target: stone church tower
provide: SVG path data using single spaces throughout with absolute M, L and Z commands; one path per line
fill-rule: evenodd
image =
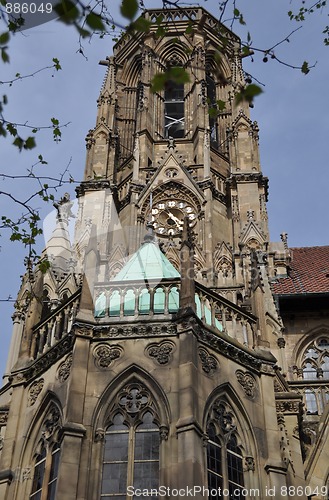
M 72 204 L 67 194 L 57 204 L 57 224 L 45 252 L 52 265 L 44 275 L 37 269 L 26 276 L 18 295 L 11 348 L 4 385 L 0 392 L 0 498 L 4 500 L 122 500 L 143 493 L 153 498 L 187 496 L 207 499 L 206 488 L 212 498 L 248 499 L 285 498 L 325 499 L 329 460 L 328 429 L 329 330 L 328 309 L 329 282 L 322 273 L 329 261 L 329 249 L 288 249 L 286 234 L 278 244 L 270 243 L 266 207 L 268 182 L 260 167 L 257 123 L 250 120 L 248 103 L 234 99 L 246 84 L 242 67 L 240 40 L 201 7 L 180 10 L 148 11 L 142 16 L 151 23 L 148 33 L 125 34 L 114 47 L 114 55 L 101 62 L 107 69 L 99 99 L 96 126 L 86 136 L 87 155 L 84 179 L 77 190 L 79 209 L 76 217 L 74 245 L 69 242 L 68 227 Z M 172 77 L 155 93 L 150 86 L 154 76 L 166 72 Z M 190 77 L 183 83 L 178 77 L 183 67 Z

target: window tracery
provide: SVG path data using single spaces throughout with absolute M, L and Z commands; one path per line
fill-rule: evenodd
M 321 336 L 308 345 L 307 349 L 304 352 L 302 363 L 303 375 L 303 379 L 317 379 L 321 378 L 325 379 L 329 379 L 329 336 Z
M 312 415 L 321 415 L 325 407 L 329 400 L 329 334 L 323 334 L 319 335 L 308 344 L 302 353 L 299 366 L 296 367 L 297 373 L 308 383 L 300 391 L 303 395 L 305 405 L 306 413 Z
M 213 405 L 208 417 L 207 426 L 208 441 L 207 448 L 207 465 L 208 487 L 212 492 L 211 499 L 217 500 L 222 497 L 218 490 L 229 489 L 229 498 L 233 500 L 241 497 L 241 492 L 244 487 L 243 460 L 242 448 L 239 442 L 239 436 L 235 417 L 232 409 L 225 400 L 218 399 Z M 215 490 L 218 493 L 214 494 Z
M 48 413 L 41 430 L 41 436 L 35 456 L 33 476 L 31 492 L 29 498 L 32 500 L 56 500 L 56 490 L 59 470 L 60 458 L 60 443 L 58 438 L 60 427 L 60 414 L 57 407 L 53 406 Z
M 159 463 L 160 427 L 153 399 L 148 389 L 138 382 L 126 385 L 118 395 L 112 409 L 108 425 L 105 431 L 101 499 L 112 498 L 119 500 L 125 500 L 127 493 L 127 487 L 157 489 L 159 485 Z

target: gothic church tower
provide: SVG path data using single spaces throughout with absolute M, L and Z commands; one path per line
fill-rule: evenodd
M 306 486 L 299 433 L 301 422 L 301 396 L 290 389 L 284 376 L 287 372 L 283 324 L 269 284 L 276 276 L 286 275 L 290 257 L 288 246 L 270 244 L 267 220 L 267 180 L 260 168 L 257 123 L 250 120 L 248 103 L 234 99 L 246 84 L 242 67 L 240 40 L 201 7 L 178 10 L 146 11 L 143 18 L 151 23 L 149 33 L 125 34 L 114 47 L 114 54 L 101 62 L 107 69 L 99 99 L 96 126 L 86 136 L 87 157 L 83 181 L 77 190 L 79 204 L 74 245 L 69 244 L 68 227 L 72 204 L 66 194 L 57 205 L 57 225 L 46 250 L 51 266 L 44 276 L 37 270 L 25 278 L 18 297 L 11 350 L 0 400 L 0 497 L 5 500 L 93 500 L 130 498 L 134 490 L 166 488 L 166 498 L 175 498 L 175 490 L 196 487 L 195 498 L 205 498 L 201 488 L 213 489 L 212 498 L 265 498 L 268 487 L 276 490 L 275 498 L 286 498 L 283 487 Z M 173 76 L 155 93 L 150 86 L 155 76 L 168 71 Z M 183 84 L 176 76 L 184 68 L 190 77 Z

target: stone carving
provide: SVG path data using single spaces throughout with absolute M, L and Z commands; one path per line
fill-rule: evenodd
M 255 471 L 255 462 L 253 457 L 251 456 L 246 456 L 245 459 L 246 471 Z
M 286 401 L 282 401 L 276 402 L 276 409 L 277 413 L 300 413 L 300 402 L 298 401 L 290 401 L 284 400 Z
M 0 426 L 3 426 L 7 424 L 8 419 L 8 415 L 9 411 L 7 410 L 5 411 L 1 411 L 0 409 Z
M 29 406 L 33 406 L 35 403 L 38 397 L 38 396 L 42 390 L 44 385 L 44 379 L 40 379 L 40 380 L 34 382 L 31 386 L 29 390 L 28 398 L 28 402 L 27 405 Z
M 94 337 L 117 337 L 121 338 L 132 337 L 150 337 L 162 335 L 176 335 L 177 331 L 177 326 L 173 324 L 166 324 L 162 325 L 156 324 L 144 324 L 135 326 L 127 325 L 111 327 L 105 326 L 98 326 L 94 327 Z
M 71 353 L 64 361 L 64 362 L 60 364 L 57 372 L 57 376 L 58 380 L 62 383 L 66 380 L 67 380 L 70 374 L 73 359 L 73 355 Z
M 161 426 L 160 427 L 160 437 L 161 441 L 165 441 L 168 439 L 169 429 L 167 426 L 163 425 Z
M 237 370 L 236 373 L 237 379 L 238 381 L 242 387 L 247 397 L 251 399 L 254 399 L 257 393 L 257 385 L 256 381 L 251 373 L 247 372 L 243 372 L 242 370 Z
M 231 410 L 225 402 L 221 400 L 217 400 L 214 404 L 212 409 L 213 419 L 218 422 L 221 429 L 224 434 L 230 434 L 236 430 L 236 426 L 234 422 L 234 418 L 233 414 Z
M 21 472 L 21 477 L 23 482 L 24 481 L 30 479 L 31 479 L 31 467 L 25 467 L 27 468 L 23 468 Z
M 147 354 L 161 365 L 168 364 L 171 360 L 171 356 L 174 349 L 174 344 L 170 342 L 165 341 L 158 344 L 153 344 L 148 347 L 147 348 Z
M 277 344 L 280 349 L 285 347 L 286 343 L 286 341 L 284 337 L 279 337 L 277 340 Z
M 100 368 L 108 368 L 114 360 L 119 358 L 123 354 L 123 349 L 118 346 L 111 346 L 107 344 L 101 344 L 94 349 L 93 355 L 95 359 L 95 364 Z
M 104 441 L 105 437 L 105 430 L 101 428 L 97 428 L 99 429 L 96 429 L 94 438 L 95 442 L 100 442 Z
M 42 373 L 43 373 L 59 359 L 70 351 L 73 345 L 74 338 L 71 334 L 67 334 L 56 344 L 39 358 L 36 361 L 31 368 L 24 372 L 21 379 L 29 380 Z
M 218 367 L 218 362 L 215 357 L 210 354 L 207 350 L 203 348 L 199 348 L 199 356 L 202 364 L 202 368 L 205 373 L 209 375 L 211 375 L 215 372 Z
M 151 401 L 151 397 L 147 389 L 140 384 L 136 383 L 127 385 L 119 395 L 119 406 L 126 411 L 129 415 L 135 415 L 142 409 L 149 405 Z
M 53 405 L 49 411 L 45 420 L 43 424 L 42 429 L 41 436 L 42 434 L 42 440 L 45 441 L 45 440 L 49 441 L 55 433 L 57 431 L 60 429 L 60 412 L 57 406 Z
M 3 448 L 4 440 L 3 436 L 0 435 L 0 452 Z

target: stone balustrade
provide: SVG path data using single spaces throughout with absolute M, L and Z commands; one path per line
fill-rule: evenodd
M 74 294 L 66 303 L 56 309 L 34 328 L 30 350 L 30 354 L 31 358 L 36 359 L 45 353 L 54 345 L 70 332 L 77 312 L 80 294 Z

